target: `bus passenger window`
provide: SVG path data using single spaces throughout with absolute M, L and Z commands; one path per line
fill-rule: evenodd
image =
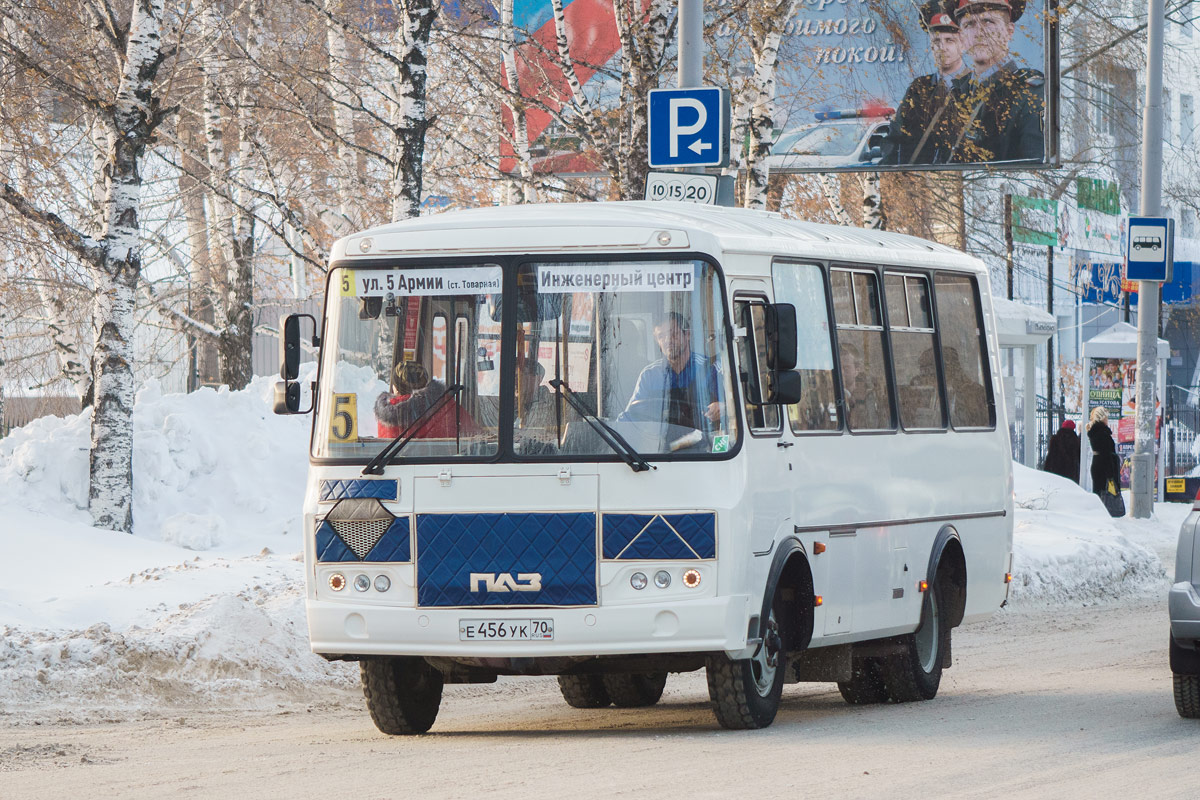
M 796 308 L 798 353 L 796 371 L 801 375 L 802 393 L 800 402 L 789 406 L 787 410 L 789 422 L 793 432 L 836 431 L 839 427 L 834 376 L 834 364 L 827 294 L 821 268 L 815 265 L 777 262 L 772 269 L 776 301 L 791 304 Z
M 874 272 L 840 269 L 833 269 L 831 273 L 843 394 L 843 405 L 846 410 L 847 423 L 850 430 L 884 430 L 894 428 L 890 390 L 887 379 L 887 370 L 877 277 Z
M 940 334 L 947 399 L 951 423 L 955 427 L 993 427 L 990 379 L 986 379 L 984 342 L 974 277 L 940 272 L 935 275 L 935 292 L 938 329 Z
M 943 428 L 945 424 L 937 370 L 934 332 L 927 279 L 923 276 L 885 273 L 885 294 L 901 425 L 907 429 Z
M 735 313 L 738 324 L 746 328 L 746 335 L 736 340 L 741 369 L 740 376 L 747 421 L 752 432 L 778 432 L 780 428 L 780 414 L 778 405 L 757 404 L 765 377 L 767 355 L 766 351 L 765 306 L 763 302 L 749 302 L 745 300 L 735 300 Z

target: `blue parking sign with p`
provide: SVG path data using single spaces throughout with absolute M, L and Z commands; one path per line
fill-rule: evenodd
M 683 89 L 650 89 L 648 100 L 648 143 L 649 167 L 656 168 L 707 166 L 725 166 L 728 162 L 728 146 L 729 96 L 726 90 L 713 87 L 699 87 Z

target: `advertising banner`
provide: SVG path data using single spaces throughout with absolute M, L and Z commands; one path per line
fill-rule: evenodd
M 1008 168 L 1033 169 L 1056 165 L 1058 52 L 1056 0 L 868 0 L 802 0 L 797 11 L 784 25 L 774 77 L 773 127 L 777 132 L 767 164 L 771 172 Z M 520 94 L 534 101 L 526 105 L 525 126 L 535 172 L 571 175 L 601 172 L 600 161 L 579 135 L 554 122 L 554 114 L 568 114 L 574 93 L 560 62 L 551 0 L 514 0 L 513 20 L 517 41 L 513 64 Z M 576 80 L 590 108 L 615 108 L 622 100 L 619 57 L 620 43 L 612 3 L 604 0 L 563 0 L 563 25 Z M 755 63 L 740 26 L 745 26 L 739 0 L 710 0 L 705 9 L 708 82 L 735 91 L 755 78 Z M 514 170 L 513 119 L 506 109 L 501 169 Z M 746 132 L 743 126 L 732 131 L 732 152 L 743 149 Z
M 1055 159 L 1058 43 L 1055 0 L 931 0 L 923 4 L 909 0 L 805 0 L 788 24 L 780 48 L 774 123 L 779 130 L 768 165 L 772 172 L 1001 167 L 1035 168 L 1052 165 Z M 718 11 L 734 0 L 718 0 Z
M 1137 366 L 1136 361 L 1116 358 L 1090 358 L 1088 363 L 1087 399 L 1087 419 L 1089 419 L 1093 408 L 1104 407 L 1108 414 L 1108 425 L 1112 431 L 1118 456 L 1120 460 L 1120 480 L 1122 488 L 1129 488 L 1135 435 L 1136 386 Z M 1156 465 L 1159 446 L 1161 422 L 1161 404 L 1156 397 L 1155 441 Z M 1083 442 L 1084 447 L 1088 444 L 1086 437 Z

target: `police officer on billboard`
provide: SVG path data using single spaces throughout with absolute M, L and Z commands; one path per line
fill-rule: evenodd
M 921 7 L 921 25 L 928 34 L 937 72 L 917 77 L 908 87 L 890 126 L 889 142 L 893 147 L 879 163 L 896 165 L 945 163 L 950 160 L 952 149 L 959 139 L 963 116 L 956 104 L 969 71 L 962 58 L 963 49 L 958 22 L 949 14 L 950 6 L 943 0 L 930 0 Z
M 1006 161 L 1043 161 L 1045 152 L 1044 135 L 1044 74 L 1038 70 L 1018 67 L 1009 50 L 1016 23 L 1025 10 L 1025 0 L 956 0 L 955 15 L 973 71 L 962 85 L 962 128 L 950 158 L 952 162 L 967 163 Z

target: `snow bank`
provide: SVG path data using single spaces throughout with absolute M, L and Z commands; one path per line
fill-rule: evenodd
M 8 712 L 70 704 L 73 709 L 203 704 L 220 697 L 240 705 L 302 700 L 331 686 L 349 686 L 356 675 L 353 665 L 331 664 L 309 652 L 304 621 L 300 526 L 311 417 L 277 417 L 271 412 L 274 379 L 258 378 L 242 392 L 206 389 L 187 395 L 162 393 L 156 381 L 147 382 L 138 393 L 134 413 L 134 536 L 92 529 L 87 511 L 89 415 L 40 419 L 0 440 L 0 586 L 0 708 Z
M 1010 594 L 1012 601 L 1045 604 L 1086 604 L 1166 588 L 1166 575 L 1155 551 L 1127 536 L 1121 528 L 1141 525 L 1143 531 L 1161 531 L 1162 525 L 1156 521 L 1113 520 L 1096 495 L 1087 492 L 1072 481 L 1014 463 L 1015 515 L 1013 553 L 1013 581 Z

